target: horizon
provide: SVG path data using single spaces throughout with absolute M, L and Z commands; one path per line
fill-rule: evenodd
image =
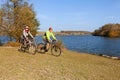
M 120 14 L 119 16 L 120 10 L 120 0 L 99 0 L 101 1 L 95 0 L 90 0 L 92 1 L 84 0 L 50 0 L 28 0 L 29 5 L 30 4 L 33 4 L 33 8 L 36 14 L 36 18 L 37 18 L 41 25 L 38 27 L 41 29 L 37 31 L 44 31 L 48 30 L 48 29 L 51 25 L 55 32 L 56 31 L 63 31 L 61 30 L 68 31 L 88 31 L 92 32 L 97 29 L 98 29 L 104 25 L 110 23 L 120 23 Z M 7 0 L 2 0 L 0 3 L 1 4 L 2 4 Z
M 74 31 L 72 32 L 76 31 L 74 32 L 80 32 L 78 31 L 83 32 L 93 32 L 91 31 L 84 31 L 80 30 L 82 31 L 78 30 L 63 30 L 59 31 L 54 31 L 52 32 L 57 32 L 66 31 L 64 32 L 69 31 Z M 45 32 L 47 31 L 42 31 L 38 30 L 38 32 Z

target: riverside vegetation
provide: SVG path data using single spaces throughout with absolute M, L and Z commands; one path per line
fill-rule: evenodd
M 56 57 L 49 54 L 51 53 L 49 52 L 45 54 L 41 54 L 37 53 L 36 55 L 32 55 L 25 53 L 21 53 L 16 50 L 19 48 L 15 47 L 0 47 L 0 80 L 119 80 L 120 78 L 120 62 L 119 60 L 115 60 L 102 57 L 88 54 L 84 54 L 71 51 L 65 49 L 60 57 Z
M 120 24 L 116 23 L 117 24 L 107 24 L 101 27 L 97 30 L 96 29 L 93 33 L 93 35 L 98 36 L 111 37 L 120 37 Z
M 2 2 L 5 2 L 1 5 L 0 6 L 1 6 L 0 9 L 0 35 L 4 35 L 9 37 L 11 42 L 12 40 L 16 39 L 14 40 L 19 41 L 19 39 L 22 34 L 22 32 L 23 30 L 26 25 L 30 27 L 29 28 L 34 37 L 36 35 L 38 28 L 40 24 L 41 23 L 37 20 L 35 10 L 34 12 L 33 6 L 31 3 L 30 5 L 28 0 L 6 0 Z

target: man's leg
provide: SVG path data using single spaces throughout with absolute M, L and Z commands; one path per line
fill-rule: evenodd
M 24 38 L 24 47 L 26 47 L 26 40 Z
M 46 46 L 46 53 L 49 49 L 50 45 L 47 41 Z
M 45 43 L 45 51 L 48 52 L 49 47 L 49 43 L 47 39 L 43 38 L 43 39 Z

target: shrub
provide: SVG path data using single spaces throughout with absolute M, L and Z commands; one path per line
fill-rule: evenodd
M 101 27 L 97 30 L 96 29 L 93 33 L 93 35 L 98 36 L 112 37 L 120 37 L 120 24 L 107 24 Z
M 63 41 L 57 41 L 56 46 L 61 47 L 62 52 L 67 49 L 65 46 L 62 42 Z
M 3 44 L 1 40 L 0 41 L 0 46 L 4 45 Z
M 110 37 L 120 37 L 119 33 L 117 32 L 119 31 L 110 31 L 108 35 Z
M 20 43 L 16 42 L 10 42 L 12 41 L 8 42 L 5 44 L 3 45 L 5 46 L 16 47 L 20 46 Z

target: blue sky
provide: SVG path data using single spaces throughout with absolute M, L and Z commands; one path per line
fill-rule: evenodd
M 120 23 L 120 0 L 27 0 L 31 3 L 33 3 L 33 7 L 35 12 L 36 12 L 36 16 L 41 25 L 40 26 L 40 31 L 45 31 L 51 26 L 53 27 L 54 31 L 69 30 L 91 31 L 95 31 L 93 30 L 97 29 L 105 24 L 110 23 Z

